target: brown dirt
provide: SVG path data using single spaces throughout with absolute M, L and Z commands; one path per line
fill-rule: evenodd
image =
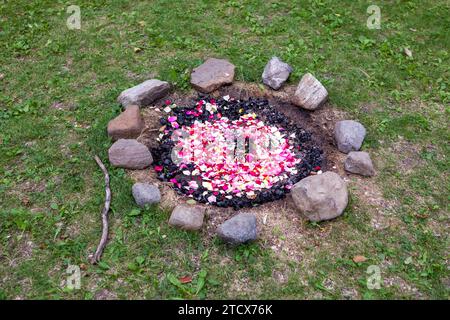
M 399 163 L 398 169 L 401 173 L 405 174 L 409 174 L 413 172 L 418 167 L 422 166 L 425 162 L 420 156 L 421 150 L 421 146 L 405 140 L 403 138 L 399 138 L 399 140 L 386 150 L 389 154 L 396 155 L 397 159 L 397 163 Z
M 97 300 L 117 300 L 117 296 L 115 293 L 105 289 L 102 289 L 95 293 L 94 299 Z
M 9 238 L 9 242 L 7 246 L 4 251 L 2 249 L 0 252 L 5 252 L 5 254 L 0 255 L 1 258 L 5 260 L 6 264 L 13 268 L 18 266 L 25 261 L 32 259 L 33 255 L 33 251 L 36 247 L 36 244 L 30 240 L 31 236 L 27 233 L 23 233 L 22 235 L 15 237 Z

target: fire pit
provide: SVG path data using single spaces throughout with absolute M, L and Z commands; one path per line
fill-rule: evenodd
M 348 189 L 341 173 L 342 153 L 350 153 L 345 161 L 345 171 L 369 176 L 375 173 L 367 152 L 359 152 L 366 133 L 365 128 L 358 121 L 344 120 L 345 114 L 324 104 L 329 94 L 321 83 L 309 73 L 304 75 L 297 86 L 284 86 L 282 90 L 274 91 L 257 84 L 233 82 L 234 66 L 217 60 L 207 62 L 205 67 L 195 69 L 196 76 L 190 79 L 198 94 L 193 95 L 186 92 L 170 92 L 170 83 L 153 78 L 120 93 L 119 100 L 126 109 L 108 124 L 108 135 L 115 141 L 107 151 L 112 166 L 129 169 L 134 181 L 132 192 L 136 204 L 141 207 L 158 203 L 163 209 L 172 210 L 169 220 L 169 225 L 186 230 L 201 230 L 204 226 L 204 217 L 208 216 L 207 235 L 215 234 L 226 243 L 237 244 L 255 240 L 259 237 L 258 232 L 270 233 L 270 229 L 285 219 L 284 226 L 296 223 L 298 213 L 315 222 L 333 219 L 343 214 L 348 202 Z M 245 209 L 231 217 L 230 210 Z M 291 192 L 292 199 L 279 200 L 284 198 Z M 260 222 L 266 227 L 257 227 Z M 164 183 L 156 183 L 157 178 Z
M 193 104 L 186 106 L 178 106 L 167 100 L 163 107 L 165 115 L 159 119 L 163 127 L 158 138 L 159 145 L 151 150 L 154 157 L 154 169 L 157 173 L 158 179 L 170 182 L 177 193 L 190 197 L 199 202 L 212 204 L 221 207 L 232 207 L 236 209 L 255 206 L 283 198 L 295 183 L 315 172 L 320 173 L 323 159 L 323 151 L 313 143 L 310 133 L 294 123 L 283 114 L 270 106 L 268 100 L 262 99 L 235 100 L 227 96 L 217 99 L 201 95 Z

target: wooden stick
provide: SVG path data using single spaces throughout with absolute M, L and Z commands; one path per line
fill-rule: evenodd
M 103 172 L 105 177 L 105 193 L 106 193 L 104 206 L 101 214 L 102 218 L 102 234 L 100 242 L 97 248 L 95 253 L 90 260 L 93 265 L 99 262 L 107 241 L 108 237 L 108 214 L 110 207 L 111 199 L 110 180 L 108 172 L 106 168 L 99 157 L 95 154 L 94 158 L 96 162 Z

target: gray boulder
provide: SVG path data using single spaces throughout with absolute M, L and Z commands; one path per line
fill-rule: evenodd
M 183 204 L 176 206 L 171 215 L 169 221 L 169 225 L 185 230 L 190 230 L 192 231 L 199 230 L 202 228 L 205 212 L 205 208 L 200 206 L 192 205 Z
M 157 186 L 151 184 L 145 183 L 135 183 L 132 187 L 132 194 L 134 198 L 137 205 L 141 207 L 152 204 L 159 203 L 161 199 L 161 195 L 159 190 Z
M 263 83 L 275 90 L 278 90 L 288 78 L 290 74 L 293 70 L 288 64 L 283 62 L 277 57 L 272 57 L 265 67 L 262 77 Z
M 256 218 L 254 215 L 247 213 L 242 213 L 237 215 L 226 221 L 218 227 L 217 232 L 218 237 L 223 241 L 227 243 L 235 245 L 244 243 L 250 241 L 257 239 L 257 223 Z
M 120 167 L 130 169 L 143 169 L 151 165 L 153 161 L 152 155 L 147 147 L 134 139 L 120 139 L 112 145 L 108 151 L 109 160 L 112 165 L 116 167 Z
M 334 133 L 336 143 L 339 150 L 344 153 L 348 153 L 351 151 L 358 151 L 362 144 L 366 134 L 366 130 L 362 124 L 356 121 L 350 120 L 344 120 L 336 123 Z
M 235 66 L 228 61 L 223 59 L 210 58 L 205 62 L 201 65 L 193 70 L 191 74 L 191 83 L 194 88 L 198 91 L 205 93 L 209 93 L 219 88 L 224 85 L 233 83 L 235 71 Z
M 344 166 L 345 170 L 349 172 L 365 176 L 374 176 L 375 172 L 373 164 L 369 154 L 363 151 L 351 151 L 348 155 L 345 161 Z
M 156 79 L 152 79 L 144 82 L 131 88 L 125 90 L 120 94 L 118 98 L 118 102 L 122 104 L 125 108 L 129 105 L 147 106 L 156 100 L 162 98 L 169 92 L 170 88 L 170 83 Z
M 326 172 L 322 174 L 310 176 L 297 182 L 291 190 L 292 197 L 297 210 L 310 220 L 316 222 L 336 218 L 342 214 L 348 203 L 348 193 L 346 185 L 339 175 L 333 172 Z
M 328 97 L 328 93 L 325 87 L 311 74 L 307 72 L 302 78 L 298 86 L 292 99 L 292 103 L 298 106 L 308 110 L 314 110 L 318 108 L 326 101 Z

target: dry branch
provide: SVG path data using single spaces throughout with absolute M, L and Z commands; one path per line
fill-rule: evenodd
M 110 207 L 111 199 L 110 180 L 108 172 L 106 168 L 99 157 L 95 154 L 94 158 L 96 162 L 103 172 L 105 177 L 105 193 L 106 193 L 104 206 L 101 214 L 102 218 L 102 234 L 100 242 L 98 246 L 94 255 L 90 259 L 92 264 L 95 264 L 99 262 L 104 249 L 108 238 L 108 214 Z

